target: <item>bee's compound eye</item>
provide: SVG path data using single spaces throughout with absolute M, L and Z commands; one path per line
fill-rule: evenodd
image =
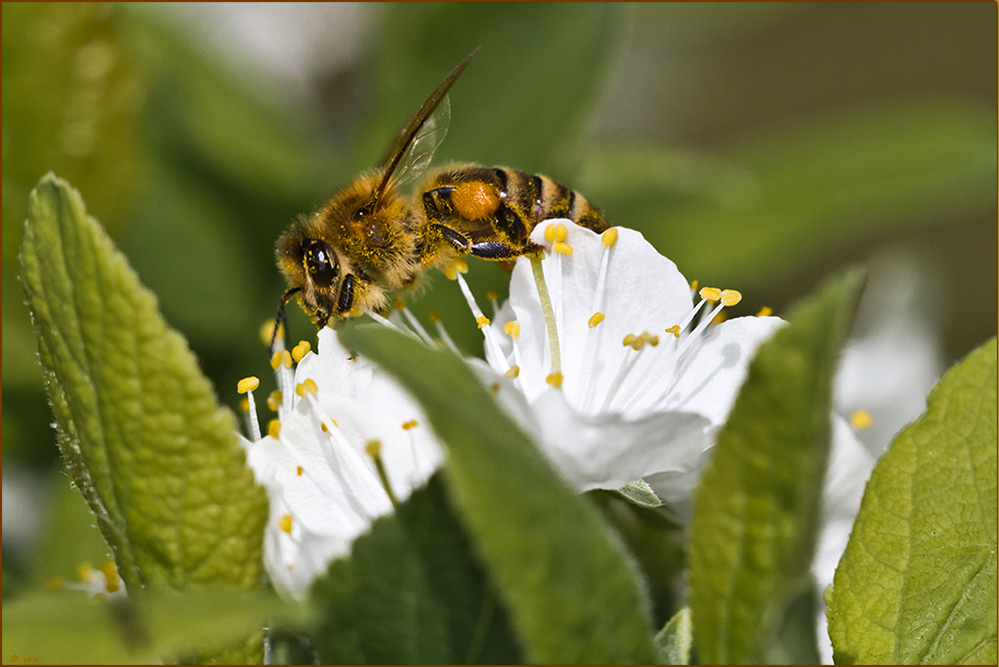
M 319 288 L 329 288 L 336 279 L 339 269 L 338 262 L 335 255 L 324 241 L 318 240 L 313 240 L 306 245 L 304 256 L 304 264 L 311 279 Z

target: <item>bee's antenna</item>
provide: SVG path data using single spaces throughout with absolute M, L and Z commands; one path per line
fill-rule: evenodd
M 302 290 L 300 287 L 293 287 L 284 292 L 280 300 L 277 314 L 275 318 L 274 327 L 268 349 L 269 357 L 273 357 L 277 334 L 283 324 L 286 320 L 285 310 L 286 304 L 294 294 Z

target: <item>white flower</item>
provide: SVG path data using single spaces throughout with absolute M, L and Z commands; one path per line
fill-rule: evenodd
M 636 478 L 645 478 L 664 499 L 676 503 L 688 499 L 716 429 L 724 423 L 757 346 L 784 323 L 775 317 L 742 317 L 711 325 L 718 310 L 739 300 L 738 292 L 704 289 L 699 303 L 693 304 L 691 287 L 670 260 L 660 255 L 637 231 L 616 227 L 600 235 L 565 219 L 538 224 L 530 239 L 552 250 L 541 263 L 557 335 L 559 363 L 553 364 L 548 327 L 530 259 L 518 258 L 511 280 L 509 300 L 486 328 L 486 357 L 493 369 L 512 378 L 530 408 L 531 416 L 517 415 L 529 430 L 539 435 L 544 450 L 561 472 L 581 490 L 619 488 Z
M 315 578 L 325 573 L 331 560 L 348 554 L 353 540 L 368 529 L 375 519 L 392 511 L 394 499 L 402 502 L 416 488 L 425 483 L 442 462 L 443 453 L 421 410 L 395 382 L 365 360 L 354 358 L 339 344 L 335 331 L 327 328 L 318 333 L 319 354 L 305 353 L 292 376 L 290 355 L 279 369 L 279 381 L 284 389 L 280 400 L 278 432 L 252 442 L 242 439 L 248 462 L 258 482 L 266 488 L 271 503 L 265 535 L 264 562 L 275 588 L 284 595 L 303 600 Z M 387 487 L 380 475 L 379 463 L 387 479 Z

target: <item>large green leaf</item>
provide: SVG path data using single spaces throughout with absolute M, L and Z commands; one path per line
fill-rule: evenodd
M 528 660 L 543 663 L 650 663 L 654 658 L 648 602 L 625 551 L 594 508 L 577 495 L 549 465 L 531 441 L 504 413 L 461 358 L 450 353 L 432 350 L 415 340 L 381 326 L 347 327 L 341 338 L 345 345 L 373 359 L 402 383 L 420 401 L 438 436 L 447 446 L 446 482 L 457 511 L 508 609 Z
M 997 657 L 996 549 L 997 521 L 996 341 L 995 337 L 948 372 L 930 394 L 926 414 L 898 435 L 886 455 L 879 461 L 866 488 L 857 521 L 827 597 L 830 634 L 836 663 L 889 664 L 995 664 Z
M 219 591 L 180 595 L 165 593 L 152 596 L 143 595 L 133 602 L 127 599 L 109 601 L 93 600 L 85 592 L 59 590 L 30 593 L 3 605 L 3 662 L 9 664 L 35 658 L 42 664 L 115 664 L 155 662 L 162 658 L 184 659 L 195 644 L 216 652 L 225 664 L 248 657 L 238 649 L 246 636 L 259 631 L 263 624 L 301 626 L 308 621 L 304 608 L 284 603 L 273 594 L 258 592 Z
M 32 191 L 21 253 L 21 276 L 35 328 L 47 388 L 55 417 L 60 449 L 115 556 L 118 569 L 130 590 L 171 588 L 182 589 L 219 583 L 255 588 L 262 580 L 262 531 L 266 516 L 266 496 L 255 484 L 235 437 L 236 424 L 232 413 L 218 407 L 214 393 L 181 335 L 170 329 L 158 314 L 155 297 L 145 288 L 95 220 L 88 216 L 80 194 L 50 174 Z
M 760 347 L 695 493 L 690 546 L 690 598 L 698 656 L 706 664 L 767 662 L 788 657 L 780 636 L 808 585 L 823 477 L 830 446 L 831 385 L 840 349 L 848 334 L 863 280 L 861 273 L 853 270 L 834 280 L 792 312 L 786 326 Z
M 320 661 L 343 664 L 469 664 L 480 663 L 507 664 L 520 662 L 519 651 L 508 624 L 507 617 L 471 549 L 463 530 L 446 502 L 439 476 L 433 477 L 427 488 L 417 490 L 395 513 L 377 520 L 369 533 L 355 540 L 350 557 L 333 562 L 326 577 L 316 582 L 311 594 L 321 616 L 312 636 Z

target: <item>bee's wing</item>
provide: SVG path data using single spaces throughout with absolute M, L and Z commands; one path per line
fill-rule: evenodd
M 450 106 L 448 97 L 444 96 L 435 109 L 412 138 L 408 146 L 404 149 L 391 175 L 383 186 L 383 191 L 388 192 L 401 188 L 419 178 L 430 165 L 433 155 L 446 136 L 450 119 Z M 389 159 L 401 149 L 396 146 L 394 153 L 389 154 Z
M 450 114 L 447 92 L 478 51 L 477 48 L 452 70 L 424 103 L 382 157 L 379 166 L 385 166 L 385 172 L 378 188 L 374 193 L 371 204 L 376 206 L 386 191 L 396 188 L 417 178 L 428 166 L 434 152 L 443 140 L 446 132 Z

